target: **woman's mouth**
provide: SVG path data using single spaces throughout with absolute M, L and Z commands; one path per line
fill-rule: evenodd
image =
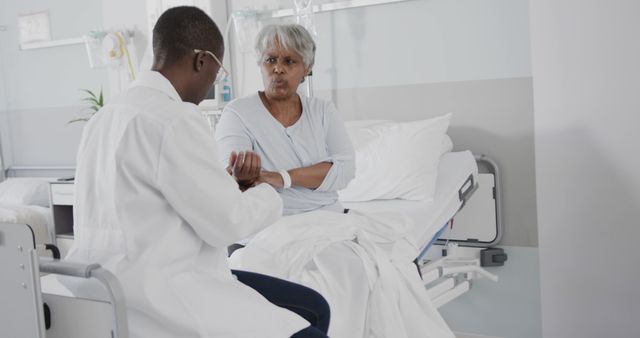
M 285 80 L 281 79 L 276 79 L 272 81 L 273 86 L 277 87 L 281 87 L 286 86 L 287 82 Z

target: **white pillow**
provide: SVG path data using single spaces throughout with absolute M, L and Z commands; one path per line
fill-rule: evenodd
M 432 119 L 408 122 L 374 121 L 355 121 L 344 123 L 356 151 L 356 172 L 355 177 L 345 189 L 339 191 L 339 197 L 341 201 L 365 201 L 379 199 L 432 200 L 435 192 L 438 165 L 441 154 L 451 150 L 452 144 L 446 133 L 451 117 L 451 113 L 443 116 Z
M 35 205 L 45 207 L 49 207 L 49 182 L 43 179 L 27 178 L 9 178 L 1 183 L 0 184 L 0 204 L 23 205 Z
M 453 150 L 453 144 L 451 139 L 448 134 L 444 134 L 443 137 L 442 144 L 440 152 L 440 155 L 450 152 Z

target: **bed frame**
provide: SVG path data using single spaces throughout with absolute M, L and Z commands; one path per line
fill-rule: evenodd
M 486 155 L 478 155 L 474 158 L 481 168 L 486 168 L 487 172 L 493 175 L 495 184 L 492 188 L 495 207 L 495 235 L 491 241 L 479 241 L 475 239 L 467 239 L 441 238 L 437 240 L 434 247 L 424 249 L 416 260 L 424 284 L 431 299 L 436 307 L 440 307 L 459 297 L 470 290 L 475 279 L 484 278 L 497 282 L 499 277 L 482 268 L 486 266 L 503 265 L 508 256 L 500 249 L 491 248 L 491 246 L 498 244 L 502 237 L 501 206 L 501 185 L 498 164 Z M 469 203 L 471 196 L 476 192 L 478 184 L 471 175 L 458 191 L 459 198 L 462 203 L 456 215 Z M 453 217 L 438 234 L 440 235 L 453 223 Z

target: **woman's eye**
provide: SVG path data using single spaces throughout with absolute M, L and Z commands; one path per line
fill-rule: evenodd
M 286 62 L 286 64 L 290 65 L 295 64 L 295 61 L 290 59 L 288 59 L 284 62 Z
M 273 63 L 275 62 L 275 58 L 274 58 L 270 57 L 272 58 L 268 58 L 264 61 L 267 63 Z

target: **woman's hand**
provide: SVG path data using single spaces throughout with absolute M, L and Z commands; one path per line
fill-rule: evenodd
M 267 183 L 274 187 L 275 188 L 282 188 L 284 184 L 283 178 L 279 172 L 266 171 L 262 171 L 256 182 L 257 183 Z
M 254 185 L 260 175 L 261 167 L 261 159 L 259 155 L 251 151 L 242 151 L 238 153 L 234 152 L 230 154 L 227 170 L 236 180 L 240 187 L 245 189 Z

